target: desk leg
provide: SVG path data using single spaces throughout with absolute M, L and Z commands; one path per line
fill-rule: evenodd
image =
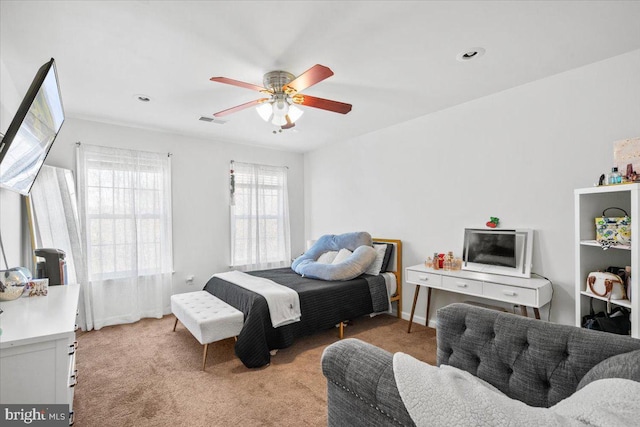
M 431 296 L 432 288 L 430 287 L 429 286 L 428 291 L 426 306 L 426 317 L 425 326 L 429 327 L 428 323 L 429 319 L 430 310 Z
M 535 318 L 539 320 L 540 320 L 540 314 L 539 309 L 534 307 L 533 310 L 534 310 Z
M 409 334 L 411 331 L 411 326 L 412 326 L 415 309 L 419 293 L 420 288 L 419 284 L 415 286 L 413 303 L 412 307 L 409 321 L 408 332 Z
M 528 317 L 527 308 L 526 306 L 522 305 L 520 305 L 521 311 L 521 315 L 524 317 Z

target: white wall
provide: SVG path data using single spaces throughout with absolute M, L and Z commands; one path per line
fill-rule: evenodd
M 46 164 L 75 170 L 75 143 L 79 141 L 83 143 L 148 151 L 172 153 L 172 181 L 174 264 L 174 292 L 192 291 L 202 287 L 213 273 L 227 270 L 230 263 L 228 185 L 229 160 L 284 166 L 288 166 L 292 249 L 292 256 L 304 250 L 303 156 L 298 154 L 228 143 L 191 138 L 183 136 L 75 119 L 67 119 L 46 160 Z M 194 286 L 187 286 L 184 279 L 189 275 L 195 275 Z
M 500 217 L 502 227 L 535 228 L 533 271 L 550 278 L 554 285 L 551 320 L 572 325 L 574 321 L 573 287 L 573 189 L 591 186 L 613 163 L 612 141 L 640 136 L 640 50 L 499 93 L 350 140 L 333 144 L 305 156 L 305 188 L 306 238 L 316 238 L 322 234 L 366 230 L 376 237 L 403 239 L 405 267 L 420 263 L 430 254 L 452 250 L 460 256 L 464 226 L 483 226 L 490 216 Z M 431 313 L 444 304 L 471 298 L 435 291 Z M 407 319 L 415 286 L 405 285 L 403 291 L 403 315 Z M 421 292 L 415 318 L 424 324 L 426 295 Z M 544 319 L 548 314 L 547 306 L 542 312 Z

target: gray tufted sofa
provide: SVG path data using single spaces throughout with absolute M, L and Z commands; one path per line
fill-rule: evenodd
M 492 384 L 510 397 L 538 407 L 549 407 L 564 399 L 589 382 L 608 377 L 627 378 L 640 381 L 640 340 L 628 337 L 551 323 L 465 304 L 452 304 L 437 311 L 437 365 L 447 364 L 467 371 Z M 393 373 L 392 354 L 374 346 L 356 339 L 347 339 L 335 343 L 325 349 L 322 359 L 322 368 L 328 384 L 328 426 L 365 426 L 414 425 L 398 393 Z

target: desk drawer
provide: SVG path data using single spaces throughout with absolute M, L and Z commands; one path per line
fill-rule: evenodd
M 442 279 L 442 284 L 443 288 L 451 291 L 456 292 L 467 294 L 478 295 L 483 295 L 483 283 L 482 281 L 466 279 L 455 277 L 444 276 Z
M 422 285 L 430 287 L 441 287 L 442 279 L 441 275 L 429 273 L 411 270 L 407 270 L 407 282 L 410 283 Z
M 533 307 L 537 307 L 536 298 L 536 291 L 532 289 L 503 285 L 487 282 L 485 282 L 483 288 L 483 295 L 489 298 L 512 303 Z

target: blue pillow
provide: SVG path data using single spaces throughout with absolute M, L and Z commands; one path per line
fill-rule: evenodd
M 330 281 L 350 280 L 363 274 L 376 259 L 377 253 L 375 249 L 371 246 L 362 245 L 356 248 L 350 256 L 345 260 L 336 264 L 324 264 L 310 259 L 306 259 L 299 263 L 294 271 L 305 277 Z
M 366 232 L 354 232 L 338 235 L 322 235 L 310 249 L 293 262 L 291 267 L 294 271 L 302 276 L 324 280 L 350 280 L 364 273 L 376 258 L 376 252 L 372 245 L 372 239 L 370 234 Z M 330 251 L 338 251 L 345 248 L 353 252 L 346 260 L 337 264 L 326 264 L 318 263 L 317 259 L 324 253 Z
M 315 261 L 324 253 L 330 251 L 338 251 L 344 248 L 348 249 L 353 252 L 357 247 L 365 245 L 368 246 L 372 246 L 372 239 L 370 234 L 366 232 L 352 232 L 338 235 L 327 234 L 320 237 L 305 253 L 294 260 L 291 266 L 292 269 L 297 272 L 296 267 L 303 261 L 309 259 Z

